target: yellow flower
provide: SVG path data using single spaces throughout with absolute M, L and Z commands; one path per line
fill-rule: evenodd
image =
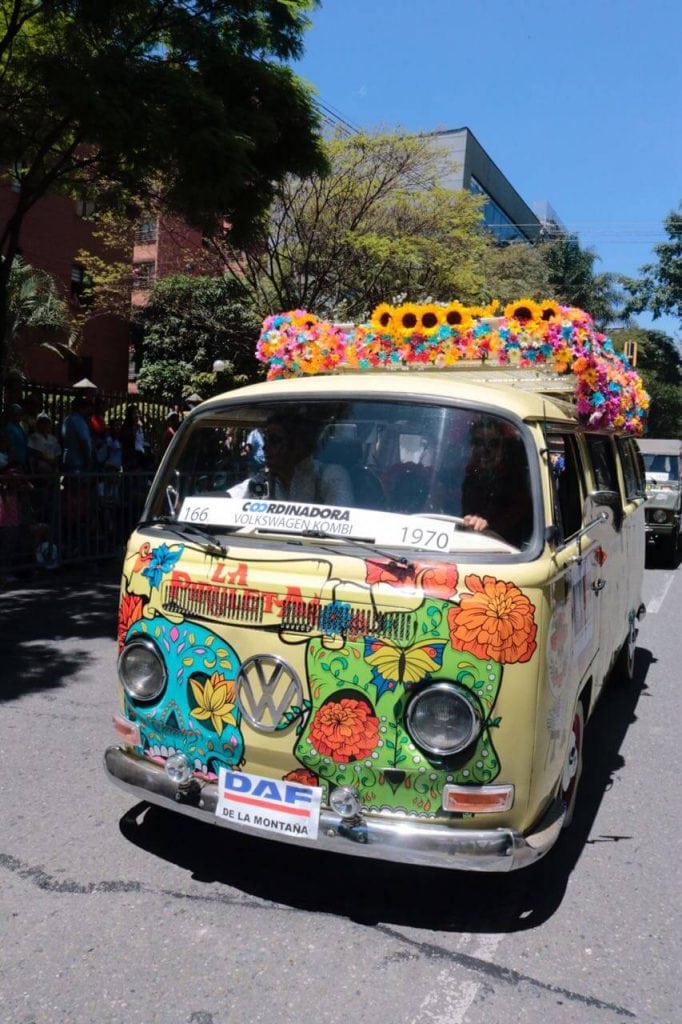
M 540 319 L 544 321 L 550 321 L 560 316 L 561 312 L 559 304 L 552 300 L 545 300 L 539 304 L 540 315 Z
M 419 323 L 420 307 L 414 304 L 406 303 L 397 308 L 395 312 L 395 327 L 398 332 L 404 335 L 410 335 L 419 329 Z
M 191 715 L 200 720 L 210 719 L 215 732 L 220 736 L 225 725 L 237 725 L 234 713 L 235 707 L 235 695 L 234 684 L 215 671 L 206 681 L 203 686 L 199 680 L 191 678 L 190 683 L 198 707 L 192 709 Z
M 486 319 L 492 317 L 494 317 L 500 305 L 498 300 L 493 300 L 484 306 L 472 306 L 468 308 L 468 312 L 474 320 Z
M 309 329 L 319 322 L 316 316 L 303 310 L 297 310 L 289 312 L 293 326 L 299 329 Z
M 514 319 L 521 323 L 531 320 L 536 320 L 540 318 L 540 307 L 534 300 L 524 297 L 506 305 L 504 311 L 504 316 L 510 319 Z
M 370 321 L 373 328 L 376 332 L 383 334 L 390 334 L 395 326 L 395 309 L 388 304 L 382 303 L 376 307 L 372 313 Z
M 420 307 L 419 320 L 419 329 L 422 334 L 429 336 L 436 332 L 444 321 L 442 307 L 432 304 L 427 304 Z
M 450 327 L 460 331 L 468 329 L 473 324 L 473 318 L 469 309 L 457 301 L 452 301 L 446 305 L 444 312 L 444 322 Z

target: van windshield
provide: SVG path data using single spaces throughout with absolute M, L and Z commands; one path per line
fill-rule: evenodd
M 519 429 L 509 419 L 467 408 L 372 400 L 297 403 L 289 401 L 230 405 L 193 416 L 176 438 L 150 496 L 149 514 L 207 527 L 262 533 L 322 534 L 335 539 L 361 539 L 400 547 L 518 551 L 529 547 L 535 525 L 528 453 Z

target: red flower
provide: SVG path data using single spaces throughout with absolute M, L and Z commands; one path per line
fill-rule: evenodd
M 434 565 L 418 565 L 417 582 L 428 596 L 445 599 L 451 598 L 456 590 L 458 579 L 458 571 L 456 566 L 445 564 L 438 564 Z
M 379 723 L 371 708 L 365 701 L 349 698 L 344 698 L 338 701 L 329 701 L 318 710 L 312 722 L 309 738 L 316 750 L 338 762 L 344 763 L 366 757 L 370 754 L 377 744 Z
M 399 563 L 388 559 L 374 559 L 366 561 L 366 580 L 367 584 L 384 583 L 397 587 L 407 586 L 414 587 L 416 581 L 414 569 L 412 565 Z
M 311 771 L 305 768 L 298 768 L 286 774 L 283 778 L 283 780 L 309 786 L 319 786 L 319 780 L 317 775 Z
M 142 598 L 133 594 L 125 594 L 122 599 L 119 610 L 118 627 L 118 639 L 119 649 L 123 648 L 128 630 L 134 623 L 142 618 L 144 604 Z

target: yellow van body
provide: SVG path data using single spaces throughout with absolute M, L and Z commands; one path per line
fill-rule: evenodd
M 105 753 L 110 778 L 137 798 L 257 836 L 355 855 L 460 869 L 504 871 L 530 864 L 552 847 L 573 808 L 580 771 L 584 725 L 615 662 L 620 673 L 632 676 L 644 559 L 644 496 L 633 439 L 584 427 L 572 406 L 535 375 L 479 365 L 450 371 L 364 372 L 271 381 L 229 393 L 202 404 L 186 419 L 161 465 L 141 523 L 130 538 L 124 562 L 120 611 L 120 707 L 114 722 L 119 742 Z M 356 484 L 356 504 L 379 478 L 382 496 L 337 510 L 322 502 L 242 493 L 229 479 L 198 473 L 199 436 L 240 443 L 239 464 L 250 429 L 266 430 L 270 410 L 321 410 L 314 429 L 340 462 L 360 436 L 366 484 Z M 432 497 L 414 513 L 409 503 L 418 469 L 436 474 L 429 446 L 439 429 L 438 470 L 461 455 L 457 440 L 481 420 L 498 420 L 523 451 L 523 481 L 532 501 L 526 540 L 512 543 L 464 528 L 461 508 L 450 516 Z M 408 498 L 391 504 L 387 496 L 395 464 L 406 473 Z M 420 435 L 409 417 L 438 426 Z M 570 486 L 556 475 L 571 461 Z M 394 464 L 387 469 L 380 457 L 389 447 Z

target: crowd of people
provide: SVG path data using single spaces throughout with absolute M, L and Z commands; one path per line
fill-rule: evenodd
M 136 404 L 127 405 L 123 418 L 107 410 L 104 398 L 96 393 L 81 393 L 72 400 L 69 412 L 58 424 L 44 407 L 42 394 L 34 390 L 23 397 L 21 388 L 5 385 L 4 408 L 0 421 L 0 578 L 15 566 L 34 562 L 52 568 L 64 558 L 91 551 L 94 545 L 103 549 L 124 538 L 141 510 L 155 464 L 180 423 L 180 414 L 174 411 L 166 417 L 165 430 L 157 446 L 152 447 L 150 427 Z

